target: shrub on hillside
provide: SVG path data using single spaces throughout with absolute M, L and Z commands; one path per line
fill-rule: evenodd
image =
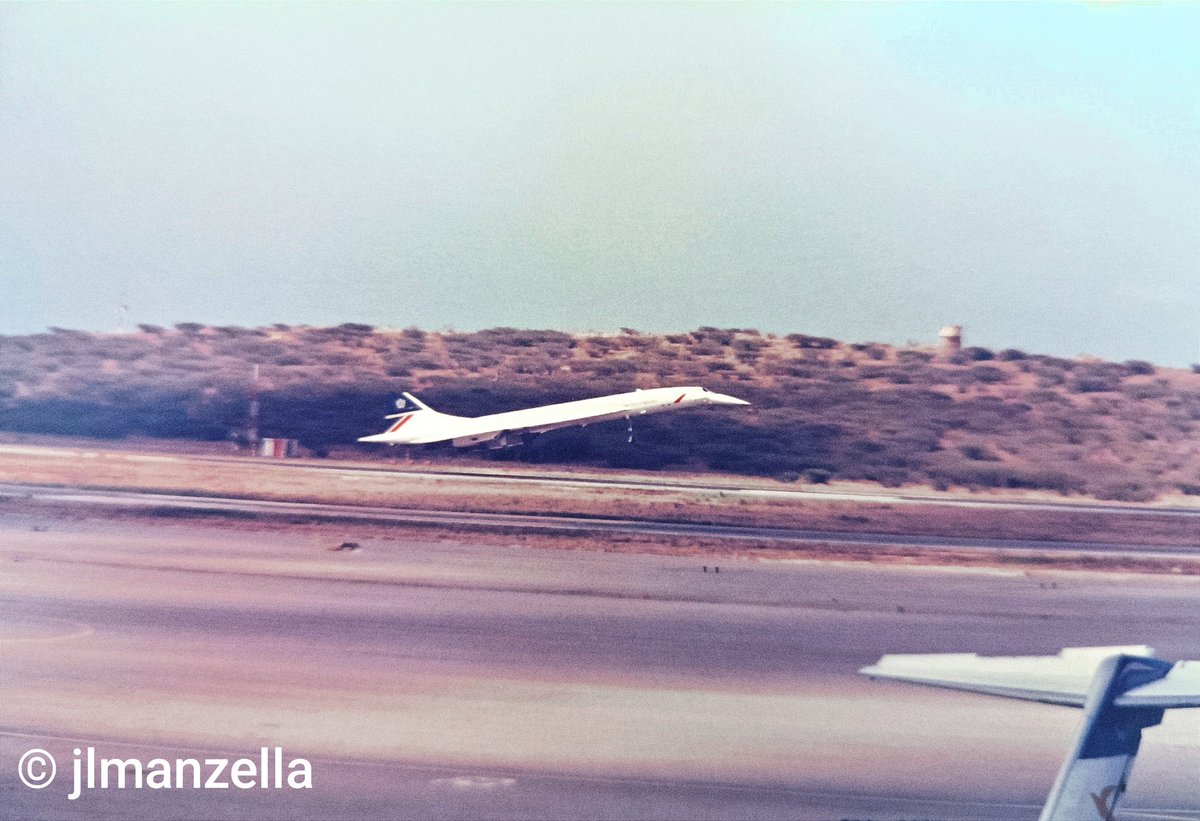
M 1119 389 L 1127 396 L 1136 401 L 1160 399 L 1167 398 L 1171 394 L 1170 385 L 1163 380 L 1149 383 L 1124 385 Z
M 1070 392 L 1075 393 L 1114 392 L 1120 389 L 1120 380 L 1105 375 L 1079 375 L 1072 379 L 1067 388 Z
M 1081 479 L 1058 470 L 1022 468 L 982 462 L 968 462 L 940 466 L 930 471 L 930 476 L 949 484 L 975 488 L 1044 489 L 1062 493 L 1081 492 L 1084 486 Z
M 719 346 L 729 346 L 733 341 L 738 329 L 721 329 L 709 326 L 704 326 L 692 332 L 693 338 L 698 342 L 708 342 L 713 343 Z
M 797 359 L 788 359 L 780 361 L 767 363 L 762 367 L 765 373 L 776 376 L 786 376 L 796 378 L 811 378 L 814 372 L 805 360 Z
M 976 444 L 966 444 L 959 446 L 959 451 L 968 459 L 974 461 L 998 461 L 997 457 L 988 451 L 985 446 Z
M 621 374 L 633 374 L 638 372 L 639 366 L 635 361 L 627 359 L 609 359 L 596 362 L 588 362 L 572 366 L 577 370 L 588 370 L 598 376 L 605 377 Z
M 795 346 L 802 349 L 814 349 L 827 350 L 839 347 L 840 343 L 836 340 L 830 338 L 809 336 L 802 334 L 794 333 L 786 335 L 785 339 L 790 342 Z
M 863 379 L 884 379 L 889 377 L 893 374 L 893 370 L 890 366 L 872 365 L 862 365 L 858 371 L 858 376 Z
M 973 367 L 969 372 L 970 376 L 976 381 L 987 384 L 994 384 L 1007 381 L 1009 376 L 1003 369 L 992 366 L 985 365 Z
M 1106 484 L 1096 488 L 1094 492 L 1097 498 L 1104 500 L 1126 502 L 1150 502 L 1157 496 L 1157 492 L 1147 485 L 1134 481 L 1125 481 Z
M 767 341 L 759 337 L 740 337 L 734 340 L 733 345 L 735 352 L 758 352 L 769 344 Z

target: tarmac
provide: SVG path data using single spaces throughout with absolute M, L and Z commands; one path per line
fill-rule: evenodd
M 25 511 L 0 515 L 0 818 L 277 818 L 936 819 L 943 821 L 1034 819 L 1076 729 L 1073 710 L 865 680 L 855 671 L 887 652 L 1052 653 L 1065 646 L 1149 643 L 1165 658 L 1200 658 L 1200 580 L 1185 577 L 925 568 L 700 558 L 478 545 L 462 534 L 425 540 L 357 539 L 359 549 L 333 550 L 353 533 L 353 525 L 263 526 L 232 522 L 117 521 Z M 251 757 L 265 746 L 312 762 L 312 789 L 93 789 L 69 801 L 73 750 L 91 746 L 99 757 Z M 1200 713 L 1175 711 L 1146 735 L 1122 818 L 1200 818 Z M 32 748 L 43 748 L 60 762 L 55 782 L 32 790 L 16 780 L 16 761 Z

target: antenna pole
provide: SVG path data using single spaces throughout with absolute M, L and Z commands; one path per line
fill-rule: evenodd
M 259 420 L 260 412 L 259 389 L 259 364 L 255 363 L 252 367 L 252 376 L 251 397 L 249 407 L 249 422 L 247 436 L 252 453 L 257 453 L 259 442 Z

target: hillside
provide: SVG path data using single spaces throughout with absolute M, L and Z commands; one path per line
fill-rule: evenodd
M 261 434 L 294 437 L 318 455 L 346 446 L 384 457 L 392 452 L 353 445 L 354 437 L 379 430 L 396 391 L 413 389 L 437 409 L 466 416 L 666 384 L 699 384 L 751 400 L 749 411 L 705 410 L 638 419 L 636 443 L 629 445 L 619 423 L 547 435 L 522 448 L 486 453 L 490 458 L 655 469 L 705 468 L 797 480 L 858 479 L 896 485 L 1035 488 L 1124 500 L 1145 500 L 1164 493 L 1200 494 L 1200 452 L 1191 435 L 1200 417 L 1200 375 L 1135 361 L 1117 363 L 971 348 L 947 356 L 931 349 L 852 344 L 798 334 L 778 337 L 747 329 L 702 328 L 690 333 L 662 336 L 626 331 L 610 336 L 499 328 L 473 333 L 374 330 L 371 326 L 237 328 L 184 323 L 171 329 L 145 326 L 136 334 L 114 335 L 62 330 L 37 335 L 0 337 L 0 431 L 118 437 L 137 435 L 215 440 L 236 438 L 244 432 L 254 364 L 260 365 Z M 435 458 L 453 458 L 453 451 L 432 449 Z

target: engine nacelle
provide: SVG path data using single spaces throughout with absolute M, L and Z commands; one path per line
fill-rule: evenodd
M 499 449 L 523 445 L 525 441 L 522 434 L 509 432 L 490 432 L 477 435 L 456 438 L 452 440 L 453 446 L 460 448 L 484 444 L 490 449 Z
M 478 435 L 462 437 L 452 439 L 452 445 L 457 448 L 470 447 L 492 441 L 501 435 L 497 433 L 486 433 Z

